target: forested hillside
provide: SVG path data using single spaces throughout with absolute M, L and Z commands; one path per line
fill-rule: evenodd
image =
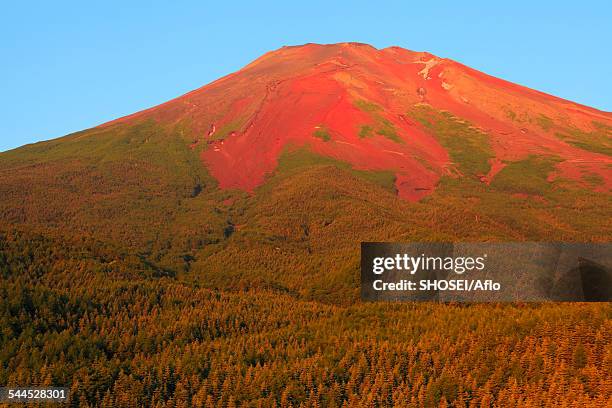
M 424 304 L 364 304 L 340 305 L 304 300 L 297 296 L 274 289 L 215 290 L 180 281 L 147 264 L 96 241 L 69 242 L 60 237 L 47 237 L 11 229 L 0 234 L 1 285 L 0 383 L 11 385 L 50 385 L 71 387 L 71 406 L 127 407 L 132 406 L 172 407 L 293 406 L 516 406 L 605 406 L 611 397 L 609 375 L 612 365 L 610 304 L 478 305 Z
M 397 199 L 388 174 L 353 170 L 350 166 L 300 150 L 287 153 L 267 183 L 253 195 L 237 191 L 221 191 L 178 142 L 180 135 L 149 131 L 151 123 L 124 130 L 124 139 L 111 132 L 105 151 L 90 149 L 75 135 L 65 141 L 34 146 L 2 155 L 2 230 L 0 242 L 2 344 L 0 383 L 11 385 L 42 384 L 71 387 L 71 406 L 370 406 L 497 405 L 501 406 L 578 405 L 604 406 L 611 395 L 609 371 L 612 367 L 610 304 L 512 305 L 363 304 L 358 301 L 358 241 L 363 240 L 526 240 L 530 239 L 601 240 L 610 235 L 606 196 L 554 184 L 535 199 L 530 189 L 542 185 L 548 163 L 530 167 L 524 198 L 504 190 L 522 188 L 510 169 L 488 190 L 477 181 L 450 179 L 426 202 L 412 203 Z M 135 143 L 142 143 L 128 161 L 109 153 Z M 178 145 L 169 169 L 161 144 Z

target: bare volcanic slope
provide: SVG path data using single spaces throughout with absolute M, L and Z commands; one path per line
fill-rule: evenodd
M 114 121 L 101 126 L 152 119 L 165 124 L 185 124 L 194 136 L 191 148 L 199 150 L 202 160 L 222 188 L 236 188 L 252 191 L 276 168 L 280 154 L 285 150 L 306 146 L 319 154 L 347 162 L 358 170 L 390 170 L 396 175 L 396 187 L 400 197 L 415 201 L 431 193 L 442 176 L 460 177 L 468 175 L 488 184 L 505 165 L 535 156 L 546 155 L 555 159 L 555 170 L 548 176 L 553 179 L 559 176 L 582 183 L 585 176 L 597 178 L 596 190 L 610 191 L 612 114 L 587 107 L 492 77 L 451 60 L 394 47 L 379 50 L 366 44 L 342 43 L 329 45 L 310 44 L 283 48 L 266 54 L 237 72 L 159 106 Z M 441 119 L 471 132 L 473 137 L 467 141 L 450 126 L 441 138 L 440 131 L 431 130 Z M 459 162 L 465 158 L 482 161 L 471 166 Z

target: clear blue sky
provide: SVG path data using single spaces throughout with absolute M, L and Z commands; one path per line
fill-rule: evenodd
M 450 1 L 310 1 L 284 6 L 281 2 L 191 1 L 22 1 L 4 2 L 0 14 L 0 151 L 36 141 L 59 137 L 163 102 L 238 69 L 263 53 L 281 46 L 313 42 L 326 43 L 352 41 L 369 43 L 379 48 L 394 45 L 451 58 L 496 76 L 607 111 L 612 109 L 612 8 L 609 1 L 547 2 L 534 1 L 480 2 Z

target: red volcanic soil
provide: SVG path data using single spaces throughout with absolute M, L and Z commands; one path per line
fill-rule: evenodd
M 275 169 L 279 155 L 285 148 L 307 146 L 317 153 L 350 163 L 355 169 L 390 170 L 395 173 L 399 197 L 416 200 L 430 193 L 441 176 L 453 173 L 447 151 L 429 134 L 405 114 L 415 104 L 426 103 L 435 109 L 448 111 L 486 132 L 496 156 L 489 174 L 482 178 L 488 184 L 505 162 L 519 160 L 533 154 L 551 154 L 563 159 L 558 166 L 558 175 L 579 180 L 586 165 L 590 172 L 599 174 L 604 180 L 603 189 L 610 191 L 611 181 L 608 167 L 612 162 L 609 156 L 578 149 L 555 136 L 554 129 L 545 130 L 537 124 L 537 117 L 548 117 L 556 124 L 588 131 L 592 130 L 594 121 L 612 126 L 612 114 L 577 104 L 492 77 L 453 61 L 429 54 L 392 47 L 378 50 L 366 44 L 344 43 L 329 45 L 310 44 L 283 48 L 264 55 L 239 71 L 164 104 L 118 120 L 122 122 L 151 118 L 167 123 L 188 122 L 197 137 L 192 145 L 207 144 L 200 157 L 222 188 L 237 188 L 252 191 Z M 396 137 L 388 138 L 375 132 L 383 126 L 395 128 Z M 364 131 L 363 126 L 370 126 L 371 132 Z

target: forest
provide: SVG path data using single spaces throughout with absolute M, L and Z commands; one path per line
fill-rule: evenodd
M 448 147 L 463 177 L 443 177 L 436 191 L 418 203 L 398 199 L 389 172 L 363 171 L 300 147 L 283 153 L 276 170 L 257 191 L 220 190 L 189 144 L 191 136 L 183 123 L 170 128 L 152 122 L 97 128 L 0 154 L 0 384 L 11 386 L 67 386 L 70 390 L 69 407 L 601 407 L 612 399 L 612 308 L 609 303 L 471 304 L 437 303 L 368 303 L 359 300 L 359 243 L 363 241 L 538 241 L 607 242 L 612 234 L 609 194 L 596 191 L 597 180 L 585 173 L 583 183 L 550 178 L 556 157 L 538 156 L 507 164 L 489 186 L 477 179 L 490 158 L 486 146 L 470 155 L 467 151 L 482 142 L 482 134 L 446 113 L 421 109 L 409 113 Z M 450 135 L 460 133 L 467 143 L 457 144 Z
M 154 267 L 98 242 L 86 240 L 75 243 L 12 229 L 0 234 L 1 289 L 0 383 L 12 385 L 70 385 L 70 406 L 128 407 L 133 406 L 169 407 L 300 406 L 316 407 L 393 406 L 458 406 L 473 407 L 606 406 L 611 396 L 609 373 L 612 369 L 612 311 L 609 304 L 371 304 L 356 302 L 346 305 L 304 300 L 274 289 L 214 290 L 166 276 Z

